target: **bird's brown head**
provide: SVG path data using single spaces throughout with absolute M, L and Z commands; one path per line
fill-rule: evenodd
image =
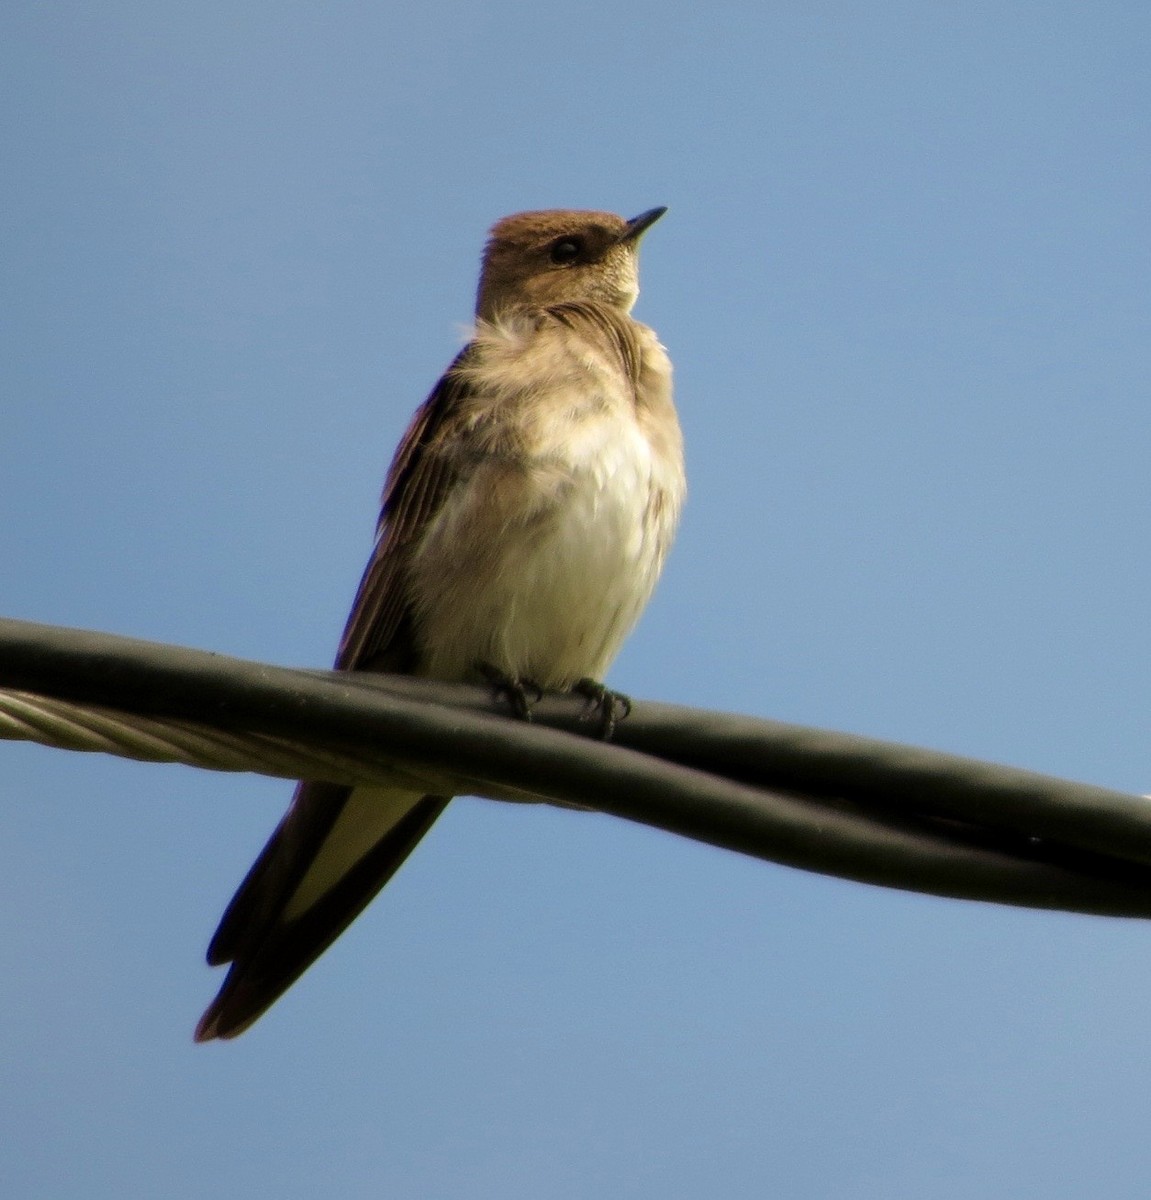
M 612 213 L 580 210 L 549 210 L 518 213 L 496 222 L 485 249 L 476 305 L 477 317 L 489 321 L 523 307 L 540 307 L 574 301 L 593 301 L 629 312 L 638 296 L 638 245 L 643 233 L 667 211 L 662 207 L 649 210 L 629 221 Z

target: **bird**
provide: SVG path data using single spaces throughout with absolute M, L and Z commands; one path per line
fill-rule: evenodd
M 639 294 L 638 251 L 641 237 L 668 210 L 657 206 L 631 219 L 588 209 L 514 213 L 493 225 L 483 253 L 472 334 L 413 417 L 386 475 L 375 542 L 339 646 L 336 670 L 400 673 L 444 681 L 493 680 L 526 709 L 525 689 L 596 690 L 650 597 L 672 542 L 685 496 L 683 442 L 673 401 L 671 361 L 653 330 L 629 316 Z M 206 953 L 209 965 L 231 964 L 222 985 L 196 1027 L 196 1042 L 234 1038 L 252 1025 L 341 934 L 391 878 L 452 799 L 403 788 L 300 782 L 282 819 L 227 907 Z

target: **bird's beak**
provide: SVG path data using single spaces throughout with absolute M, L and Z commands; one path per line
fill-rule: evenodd
M 619 240 L 623 243 L 637 241 L 647 229 L 657 221 L 668 211 L 666 206 L 659 206 L 646 211 L 628 221 L 624 232 Z

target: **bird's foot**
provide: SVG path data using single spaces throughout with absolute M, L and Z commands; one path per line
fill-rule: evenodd
M 571 689 L 574 693 L 584 696 L 587 702 L 581 716 L 582 720 L 599 719 L 599 736 L 604 740 L 610 740 L 619 721 L 630 714 L 632 707 L 631 701 L 625 694 L 611 690 L 602 683 L 589 677 L 585 677 L 577 681 Z
M 513 676 L 488 663 L 480 662 L 476 668 L 492 687 L 497 697 L 506 700 L 515 717 L 531 722 L 531 707 L 542 699 L 544 693 L 542 688 L 532 680 Z

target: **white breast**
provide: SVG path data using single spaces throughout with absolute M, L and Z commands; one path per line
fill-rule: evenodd
M 499 457 L 480 463 L 455 489 L 430 527 L 416 563 L 424 673 L 441 678 L 464 678 L 480 661 L 547 687 L 565 687 L 585 676 L 601 679 L 650 597 L 672 538 L 683 493 L 682 464 L 674 437 L 675 455 L 659 454 L 637 416 L 634 391 L 615 371 L 587 371 L 586 358 L 582 372 L 549 372 L 547 388 L 537 386 L 528 403 L 509 407 L 508 417 L 520 419 L 525 452 L 514 461 Z M 670 367 L 645 375 L 670 392 Z M 533 363 L 547 362 L 536 347 Z M 651 335 L 662 364 L 667 360 Z

